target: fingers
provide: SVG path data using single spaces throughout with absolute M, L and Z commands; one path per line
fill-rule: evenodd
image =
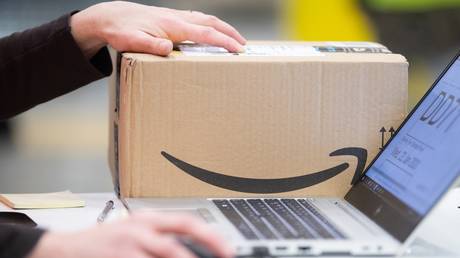
M 173 48 L 173 44 L 170 40 L 156 37 L 150 35 L 144 32 L 140 31 L 136 31 L 127 36 L 127 42 L 126 46 L 121 50 L 126 51 L 130 51 L 146 53 L 154 54 L 155 55 L 166 56 L 171 53 Z
M 221 20 L 215 16 L 203 14 L 204 13 L 193 11 L 178 11 L 178 13 L 183 19 L 187 21 L 198 25 L 202 25 L 214 28 L 218 31 L 223 33 L 233 38 L 239 43 L 243 45 L 246 44 L 246 39 L 233 27 L 227 23 Z
M 199 43 L 207 44 L 224 48 L 231 52 L 243 52 L 244 50 L 243 46 L 237 41 L 234 38 L 230 37 L 223 33 L 218 31 L 212 27 L 193 24 L 184 22 L 181 27 L 183 34 L 186 39 L 184 40 L 190 40 L 194 42 Z
M 243 52 L 244 50 L 243 46 L 237 40 L 226 34 L 219 31 L 213 27 L 195 24 L 182 19 L 181 17 L 173 16 L 170 12 L 169 17 L 164 17 L 158 24 L 166 34 L 168 38 L 175 42 L 181 42 L 187 40 L 193 41 L 193 42 L 206 44 L 225 48 L 226 49 L 231 52 Z M 149 28 L 149 33 L 155 35 L 154 25 L 153 28 Z
M 156 235 L 156 236 L 145 239 L 143 245 L 147 252 L 154 257 L 163 258 L 196 258 L 195 255 L 171 236 L 160 235 Z
M 166 216 L 163 214 L 142 213 L 137 215 L 139 219 L 145 221 L 143 222 L 148 223 L 157 231 L 163 233 L 172 233 L 184 235 L 188 235 L 195 240 L 210 249 L 210 251 L 221 257 L 233 257 L 233 249 L 225 244 L 226 243 L 224 239 L 203 222 L 191 216 L 181 215 L 173 215 L 169 214 Z
M 172 14 L 177 15 L 183 19 L 183 20 L 193 24 L 207 26 L 212 27 L 217 30 L 233 38 L 241 44 L 244 45 L 246 44 L 246 39 L 232 26 L 225 22 L 221 20 L 217 17 L 212 15 L 208 15 L 201 12 L 196 11 L 182 10 L 177 10 L 168 8 L 160 7 L 154 7 L 168 13 Z
M 234 39 L 218 31 L 212 27 L 198 25 L 190 24 L 187 29 L 189 39 L 197 43 L 202 43 L 217 46 L 223 47 L 231 52 L 243 52 L 243 46 Z

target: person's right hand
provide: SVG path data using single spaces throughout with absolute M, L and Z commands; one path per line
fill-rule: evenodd
M 117 222 L 102 224 L 85 231 L 74 233 L 57 233 L 51 232 L 45 233 L 28 258 L 148 258 L 152 257 L 163 258 L 196 258 L 193 254 L 178 242 L 171 234 L 186 236 L 205 246 L 218 257 L 229 258 L 233 256 L 233 250 L 228 246 L 221 236 L 214 231 L 204 222 L 191 216 L 154 213 L 139 213 Z
M 227 23 L 214 16 L 195 11 L 186 11 L 138 4 L 129 2 L 117 1 L 97 4 L 73 15 L 70 22 L 72 34 L 80 47 L 87 57 L 91 57 L 107 43 L 119 51 L 127 51 L 140 52 L 166 56 L 172 51 L 174 42 L 190 41 L 223 47 L 232 52 L 241 52 L 246 41 L 237 30 Z

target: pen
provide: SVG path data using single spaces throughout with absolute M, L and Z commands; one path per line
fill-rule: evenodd
M 110 200 L 106 203 L 105 207 L 99 216 L 98 215 L 97 222 L 100 223 L 104 222 L 104 221 L 109 213 L 114 207 L 114 202 L 111 200 Z

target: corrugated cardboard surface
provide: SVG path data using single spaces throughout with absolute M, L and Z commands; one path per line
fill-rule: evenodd
M 209 184 L 190 175 L 165 158 L 161 153 L 165 152 L 196 167 L 224 175 L 255 179 L 278 179 L 307 175 L 346 163 L 350 166 L 334 177 L 318 184 L 297 190 L 280 193 L 268 191 L 275 195 L 292 196 L 318 195 L 343 196 L 349 188 L 357 163 L 356 157 L 343 155 L 330 157 L 330 152 L 349 147 L 359 147 L 367 150 L 368 162 L 375 156 L 381 146 L 381 127 L 397 127 L 406 115 L 407 95 L 407 63 L 404 57 L 394 54 L 326 53 L 322 56 L 300 57 L 256 57 L 226 56 L 206 57 L 186 56 L 176 53 L 166 58 L 142 54 L 124 53 L 121 59 L 119 96 L 112 94 L 112 143 L 117 145 L 117 154 L 112 147 L 110 156 L 119 156 L 112 160 L 112 171 L 118 169 L 121 194 L 126 197 L 188 197 L 197 196 L 210 197 L 263 195 L 259 193 L 238 192 Z M 116 83 L 112 82 L 112 91 L 116 90 Z M 114 105 L 119 97 L 119 106 Z

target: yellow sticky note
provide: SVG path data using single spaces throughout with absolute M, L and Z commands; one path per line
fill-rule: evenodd
M 40 209 L 59 208 L 63 208 L 84 207 L 86 203 L 76 195 L 69 191 L 63 191 L 61 192 L 48 193 L 28 194 L 0 194 L 0 201 L 9 207 L 15 209 Z

